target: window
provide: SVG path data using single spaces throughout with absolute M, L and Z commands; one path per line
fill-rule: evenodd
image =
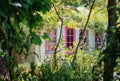
M 103 38 L 102 34 L 95 33 L 95 47 L 97 48 L 101 48 L 103 43 Z
M 72 46 L 73 48 L 73 42 L 74 42 L 76 38 L 76 34 L 75 29 L 69 28 L 65 28 L 65 46 L 67 47 Z
M 50 41 L 46 41 L 45 44 L 45 54 L 52 54 L 53 53 L 55 49 L 56 39 L 56 30 L 52 30 L 49 35 L 51 39 Z
M 82 37 L 82 41 L 81 45 L 82 47 L 80 48 L 86 48 L 88 45 L 88 30 L 85 30 L 85 31 Z M 83 32 L 83 28 L 82 30 L 81 28 L 80 33 Z

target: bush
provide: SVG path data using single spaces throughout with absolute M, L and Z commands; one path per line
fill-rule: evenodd
M 44 64 L 40 64 L 36 65 L 33 61 L 30 65 L 28 64 L 22 64 L 20 65 L 19 63 L 19 67 L 15 67 L 14 70 L 14 79 L 18 81 L 93 81 L 97 79 L 100 80 L 102 80 L 102 76 L 101 76 L 103 72 L 103 68 L 102 66 L 100 67 L 96 66 L 96 62 L 97 64 L 98 62 L 99 51 L 94 51 L 90 52 L 81 50 L 78 50 L 78 53 L 77 58 L 75 62 L 76 67 L 75 65 L 74 69 L 71 65 L 71 61 L 73 57 L 73 55 L 68 55 L 68 54 L 64 52 L 58 53 L 57 57 L 58 67 L 56 68 L 52 65 L 54 64 L 53 62 L 53 58 L 51 57 L 50 56 L 51 60 L 48 60 L 43 63 Z M 115 69 L 116 73 L 117 71 L 118 73 L 119 67 L 118 65 Z M 5 81 L 6 80 L 0 77 L 2 79 L 0 79 L 1 81 Z M 115 80 L 117 80 L 119 79 L 115 77 Z M 103 62 L 102 64 L 104 64 Z M 119 59 L 118 60 L 119 62 Z

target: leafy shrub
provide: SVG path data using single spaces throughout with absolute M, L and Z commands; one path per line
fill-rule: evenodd
M 40 64 L 36 65 L 33 61 L 30 65 L 28 64 L 22 64 L 20 65 L 19 63 L 19 67 L 15 67 L 14 71 L 14 75 L 12 76 L 16 77 L 14 79 L 18 81 L 93 81 L 97 79 L 100 80 L 102 80 L 102 76 L 101 76 L 103 72 L 103 67 L 104 69 L 103 65 L 102 67 L 95 66 L 98 60 L 99 51 L 94 51 L 90 52 L 81 50 L 78 50 L 77 60 L 75 61 L 75 65 L 77 65 L 73 68 L 71 65 L 71 61 L 73 57 L 73 55 L 69 55 L 64 53 L 66 52 L 62 52 L 62 53 L 57 55 L 58 65 L 58 67 L 56 68 L 52 65 L 54 64 L 52 60 L 54 59 L 51 57 L 50 56 L 51 60 L 48 60 L 43 63 L 44 64 Z M 116 72 L 119 72 L 119 67 L 118 65 L 115 69 Z M 0 77 L 1 78 L 0 80 L 4 81 L 6 79 L 4 79 Z M 115 77 L 115 80 L 117 80 L 119 79 Z M 92 70 L 95 69 L 94 71 Z M 119 59 L 118 60 L 119 62 Z

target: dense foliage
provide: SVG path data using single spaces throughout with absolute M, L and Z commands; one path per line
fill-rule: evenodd
M 71 64 L 71 58 L 73 58 L 73 56 L 66 53 L 62 52 L 61 53 L 57 55 L 57 59 L 59 63 L 58 68 L 54 68 L 53 65 L 54 64 L 53 61 L 54 57 L 53 59 L 52 56 L 45 61 L 44 64 L 40 64 L 36 65 L 33 63 L 31 63 L 30 67 L 29 64 L 25 64 L 19 65 L 19 67 L 13 72 L 15 73 L 14 76 L 14 80 L 21 81 L 34 81 L 32 80 L 37 81 L 87 81 L 85 80 L 93 81 L 93 79 L 97 78 L 102 79 L 101 76 L 95 76 L 92 72 L 94 65 L 97 61 L 97 60 L 99 53 L 98 51 L 94 51 L 90 53 L 86 52 L 88 51 L 79 50 L 79 52 L 76 63 L 75 62 L 76 66 L 75 68 L 72 68 L 70 62 Z M 3 81 L 6 77 L 2 77 Z M 98 74 L 100 73 L 96 71 Z M 100 72 L 100 69 L 99 70 Z
M 43 64 L 39 63 L 37 66 L 33 61 L 31 64 L 20 64 L 19 67 L 15 68 L 14 73 L 14 80 L 21 81 L 52 81 L 86 81 L 86 80 L 90 81 L 99 80 L 103 80 L 103 77 L 102 77 L 104 70 L 104 63 L 101 64 L 101 67 L 96 66 L 96 64 L 100 58 L 99 56 L 100 54 L 99 50 L 89 52 L 87 51 L 79 50 L 77 60 L 75 63 L 76 67 L 75 65 L 74 69 L 71 65 L 71 58 L 73 58 L 73 55 L 68 53 L 72 51 L 70 51 L 66 49 L 66 51 L 60 51 L 57 56 L 57 59 L 59 63 L 57 68 L 54 68 L 53 58 L 52 56 L 46 59 L 44 63 Z M 115 68 L 115 72 L 118 73 L 119 73 L 119 67 L 120 67 L 119 63 L 120 59 L 118 59 L 117 62 L 118 62 L 118 66 Z M 119 75 L 117 74 L 114 75 L 114 80 L 119 80 Z M 7 76 L 1 76 L 1 78 L 0 80 L 5 81 L 3 80 L 7 79 Z
M 85 25 L 88 15 L 92 1 L 90 1 L 88 0 L 89 5 L 85 6 L 86 3 L 84 3 L 84 0 L 83 1 L 81 0 L 74 0 L 76 1 L 70 0 L 63 0 L 65 1 L 59 0 L 58 1 L 56 0 L 55 0 L 56 2 L 55 1 L 55 5 L 57 9 L 57 10 L 62 18 L 63 18 L 63 23 L 64 21 L 63 27 L 67 27 L 66 26 L 79 29 L 79 28 L 83 28 L 84 24 Z M 92 14 L 90 18 L 90 22 L 88 24 L 87 28 L 93 29 L 99 32 L 103 31 L 103 30 L 107 29 L 107 1 L 101 0 L 100 1 L 96 1 L 93 9 Z M 43 18 L 45 22 L 44 21 L 44 25 L 48 26 L 50 27 L 46 29 L 52 28 L 59 27 L 60 27 L 59 24 L 60 26 L 60 21 L 56 14 L 54 9 L 53 8 L 46 14 L 45 14 Z M 97 5 L 98 4 L 100 5 Z
M 24 48 L 28 50 L 29 50 L 29 48 L 31 44 L 32 43 L 37 44 L 41 44 L 41 40 L 40 37 L 35 34 L 34 29 L 36 28 L 40 28 L 38 29 L 42 28 L 42 22 L 43 20 L 41 14 L 40 16 L 40 12 L 44 14 L 49 10 L 50 10 L 51 6 L 51 1 L 49 0 L 42 1 L 42 4 L 40 0 L 27 0 L 29 1 L 24 0 L 18 1 L 20 0 L 13 1 L 15 0 L 1 0 L 0 3 L 0 35 L 1 49 L 4 51 L 8 50 L 12 48 L 15 48 L 15 50 L 20 51 L 19 48 Z
M 4 68 L 6 68 L 9 72 L 10 80 L 12 80 L 14 79 L 13 75 L 14 65 L 15 60 L 13 60 L 12 54 L 13 56 L 13 51 L 14 49 L 16 53 L 20 53 L 21 54 L 23 52 L 28 55 L 28 52 L 31 46 L 31 44 L 35 44 L 35 45 L 39 44 L 39 46 L 42 42 L 40 36 L 39 37 L 35 32 L 35 28 L 40 29 L 43 27 L 42 24 L 43 19 L 40 13 L 44 14 L 48 11 L 50 10 L 51 6 L 51 0 L 42 0 L 44 1 L 38 0 L 0 0 L 0 36 L 0 43 L 1 51 L 4 53 L 0 54 L 0 58 L 2 58 L 3 60 L 0 66 L 3 66 L 3 63 L 6 64 Z M 4 59 L 3 58 L 3 56 L 6 57 L 8 57 Z M 42 37 L 44 38 L 44 36 L 41 36 Z M 4 63 L 5 60 L 6 63 Z

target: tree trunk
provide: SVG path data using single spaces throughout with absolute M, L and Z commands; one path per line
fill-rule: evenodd
M 108 14 L 108 22 L 107 37 L 107 47 L 103 52 L 103 54 L 105 54 L 103 59 L 104 63 L 104 74 L 103 75 L 104 81 L 112 81 L 113 80 L 113 76 L 114 68 L 116 64 L 116 60 L 117 58 L 116 54 L 117 44 L 112 44 L 114 43 L 110 41 L 113 40 L 111 41 L 115 41 L 115 39 L 113 39 L 114 33 L 113 34 L 112 29 L 115 29 L 116 28 L 115 24 L 117 21 L 116 5 L 116 0 L 108 0 L 108 8 L 107 6 Z

